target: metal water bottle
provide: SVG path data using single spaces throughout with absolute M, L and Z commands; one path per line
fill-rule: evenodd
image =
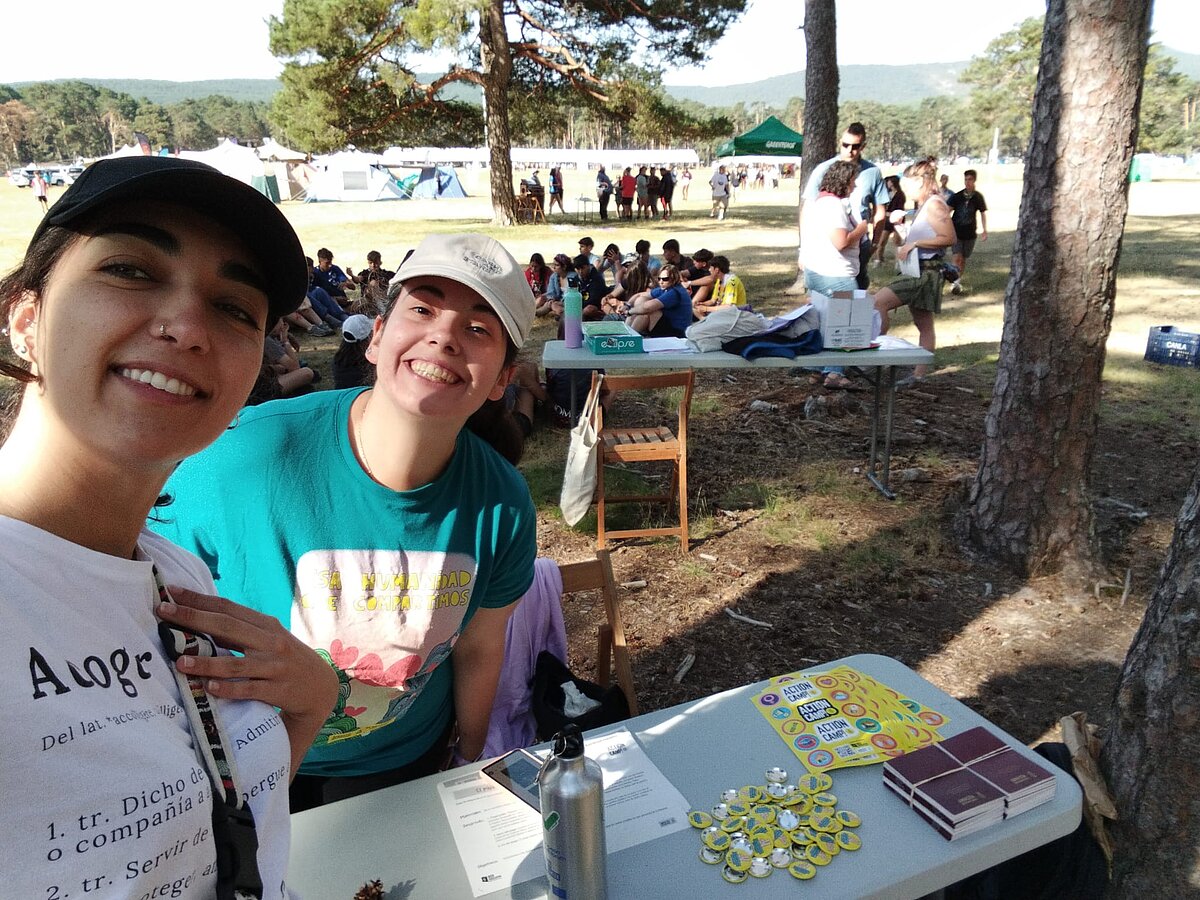
M 554 737 L 554 748 L 539 772 L 539 791 L 545 861 L 551 896 L 560 900 L 607 900 L 606 859 L 602 774 L 599 764 L 583 755 L 583 738 L 577 725 L 569 724 Z
M 563 319 L 564 339 L 566 348 L 574 349 L 582 346 L 582 312 L 583 300 L 581 292 L 574 283 L 570 283 L 563 295 L 564 314 Z

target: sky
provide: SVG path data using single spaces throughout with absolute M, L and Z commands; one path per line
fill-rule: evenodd
M 52 28 L 41 41 L 13 35 L 0 54 L 0 83 L 71 78 L 129 78 L 183 81 L 229 78 L 275 78 L 283 66 L 269 53 L 266 20 L 280 13 L 284 0 L 208 0 L 198 3 L 158 0 L 54 0 L 54 21 L 66 25 Z M 969 0 L 926 8 L 943 39 L 908 45 L 889 28 L 914 6 L 895 0 L 838 0 L 838 56 L 840 64 L 940 62 L 964 61 L 982 52 L 989 41 L 1024 19 L 1045 13 L 1045 0 Z M 725 85 L 747 83 L 804 69 L 801 0 L 750 0 L 747 11 L 714 48 L 706 65 L 666 71 L 664 81 L 669 85 Z M 1200 54 L 1200 4 L 1193 0 L 1155 0 L 1153 24 L 1154 38 L 1177 50 Z

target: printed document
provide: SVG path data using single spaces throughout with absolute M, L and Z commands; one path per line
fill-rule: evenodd
M 438 793 L 475 898 L 513 885 L 544 876 L 540 814 L 478 770 L 456 777 L 450 777 L 438 783 Z M 626 728 L 596 737 L 589 737 L 585 743 L 585 754 L 600 765 L 604 778 L 606 847 L 610 854 L 689 827 L 686 815 L 690 805 L 655 765 Z M 544 758 L 549 751 L 543 750 L 536 754 Z

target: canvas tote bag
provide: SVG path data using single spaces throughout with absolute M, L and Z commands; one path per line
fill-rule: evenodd
M 572 526 L 581 520 L 591 506 L 596 484 L 596 469 L 598 453 L 598 434 L 595 421 L 603 375 L 598 375 L 588 395 L 576 424 L 572 428 L 560 499 L 560 505 L 566 525 Z

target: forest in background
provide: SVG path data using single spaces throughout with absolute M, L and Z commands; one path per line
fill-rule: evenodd
M 325 152 L 344 145 L 337 134 L 316 137 L 306 123 L 306 110 L 280 104 L 278 80 L 234 79 L 196 82 L 128 80 L 62 81 L 0 85 L 0 161 L 5 167 L 106 155 L 144 133 L 155 148 L 208 149 L 224 136 L 255 145 L 268 135 L 303 152 Z M 928 155 L 948 158 L 985 156 L 999 127 L 1001 155 L 1019 158 L 1026 148 L 1042 21 L 1032 18 L 994 41 L 984 54 L 966 63 L 841 67 L 839 120 L 863 122 L 869 130 L 874 157 L 891 160 Z M 692 147 L 705 157 L 721 142 L 772 115 L 802 131 L 804 72 L 748 84 L 714 88 L 662 86 L 654 72 L 634 71 L 613 87 L 606 102 L 586 100 L 567 90 L 539 87 L 514 93 L 510 119 L 514 143 L 572 148 Z M 1196 115 L 1200 108 L 1200 57 L 1152 45 L 1142 103 L 1139 151 L 1187 155 L 1200 149 Z M 406 118 L 377 138 L 377 147 L 359 142 L 359 149 L 380 150 L 389 145 L 480 145 L 483 141 L 483 118 L 477 89 L 454 84 L 441 95 L 442 107 Z

